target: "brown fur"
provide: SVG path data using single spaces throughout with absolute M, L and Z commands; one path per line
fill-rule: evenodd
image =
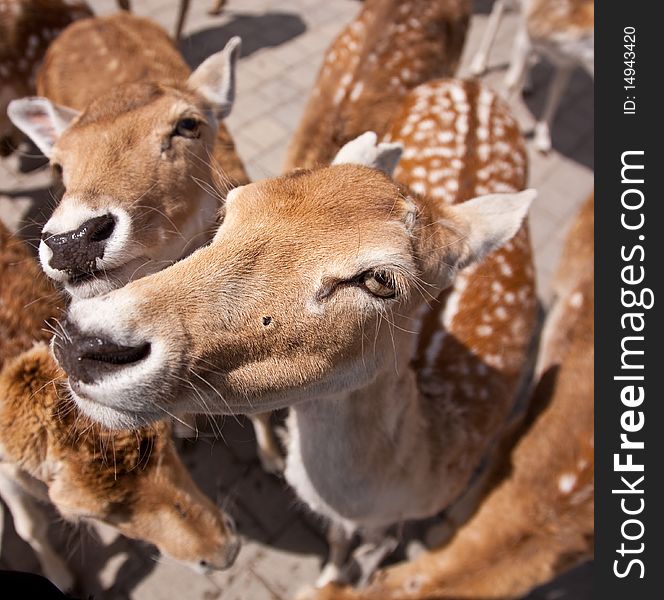
M 527 7 L 526 20 L 529 34 L 534 40 L 552 38 L 562 35 L 569 37 L 579 37 L 589 35 L 594 28 L 594 0 L 533 0 Z
M 328 164 L 343 145 L 369 129 L 380 136 L 384 134 L 408 91 L 430 79 L 454 75 L 459 62 L 469 22 L 471 3 L 467 0 L 367 0 L 356 19 L 339 34 L 329 49 L 304 114 L 290 144 L 284 170 Z
M 173 558 L 185 561 L 206 560 L 211 567 L 224 567 L 237 550 L 226 518 L 196 486 L 179 460 L 170 438 L 170 426 L 163 422 L 133 431 L 107 431 L 83 416 L 73 402 L 65 385 L 65 376 L 55 363 L 46 345 L 40 344 L 29 350 L 36 340 L 45 340 L 50 337 L 43 329 L 44 321 L 59 312 L 57 295 L 22 242 L 13 237 L 0 225 L 0 369 L 0 410 L 0 455 L 2 463 L 15 465 L 20 481 L 30 489 L 32 478 L 47 485 L 50 498 L 64 517 L 74 519 L 89 517 L 109 523 L 128 536 L 152 542 Z
M 86 517 L 103 521 L 114 526 L 127 536 L 152 542 L 174 559 L 193 562 L 205 559 L 210 566 L 224 567 L 224 547 L 231 533 L 218 509 L 194 484 L 177 456 L 171 440 L 169 423 L 162 422 L 134 431 L 109 431 L 85 418 L 77 409 L 66 390 L 64 375 L 54 362 L 47 347 L 40 345 L 9 362 L 0 375 L 0 425 L 3 460 L 9 460 L 49 487 L 49 496 L 64 517 L 74 519 Z
M 64 307 L 64 302 L 58 291 L 43 274 L 25 244 L 13 236 L 0 221 L 0 368 L 9 359 L 28 349 L 36 342 L 50 340 L 51 334 L 46 325 L 46 320 L 59 315 Z
M 567 272 L 570 285 L 558 301 L 561 310 L 554 310 L 547 320 L 546 329 L 558 331 L 559 336 L 546 338 L 544 351 L 553 358 L 543 371 L 533 393 L 528 412 L 498 448 L 505 465 L 496 469 L 494 487 L 472 519 L 447 546 L 379 573 L 373 583 L 364 590 L 333 587 L 307 594 L 307 600 L 460 600 L 516 599 L 582 561 L 592 557 L 594 533 L 593 376 L 594 362 L 593 275 L 593 203 L 591 198 L 585 203 L 568 237 L 560 269 Z M 570 301 L 575 294 L 583 295 L 580 303 Z M 560 485 L 568 477 L 569 489 Z
M 35 78 L 37 70 L 51 41 L 72 21 L 93 15 L 90 9 L 83 0 L 79 2 L 66 2 L 62 0 L 0 0 L 0 155 L 9 154 L 19 142 L 18 132 L 11 126 L 6 114 L 7 106 L 10 100 L 35 93 Z

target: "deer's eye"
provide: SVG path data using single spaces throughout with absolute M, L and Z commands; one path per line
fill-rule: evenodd
M 174 135 L 189 138 L 195 138 L 199 137 L 200 133 L 200 122 L 193 118 L 183 118 L 178 121 L 175 127 L 174 131 Z
M 371 294 L 380 298 L 388 299 L 396 297 L 396 283 L 391 273 L 383 270 L 372 270 L 363 274 L 361 281 L 361 283 Z

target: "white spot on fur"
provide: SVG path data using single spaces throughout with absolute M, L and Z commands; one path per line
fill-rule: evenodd
M 426 189 L 424 184 L 423 183 L 418 181 L 410 185 L 411 189 L 418 194 L 424 194 Z
M 583 300 L 583 294 L 580 292 L 575 292 L 569 299 L 569 305 L 574 308 L 579 308 L 582 306 Z
M 577 480 L 577 476 L 571 473 L 567 473 L 562 475 L 559 479 L 558 486 L 561 493 L 565 494 L 569 494 L 573 489 L 575 485 Z
M 468 119 L 466 115 L 460 115 L 456 122 L 456 129 L 459 134 L 464 135 L 468 133 L 469 129 Z
M 425 119 L 420 122 L 418 126 L 418 129 L 423 131 L 430 130 L 434 128 L 436 124 L 434 120 L 429 118 L 430 119 Z
M 454 134 L 452 132 L 448 131 L 442 131 L 437 134 L 437 138 L 440 143 L 446 144 L 452 142 L 454 138 Z
M 364 85 L 363 82 L 358 82 L 353 88 L 351 92 L 350 97 L 351 101 L 356 101 L 360 96 L 363 90 Z
M 458 276 L 453 289 L 447 301 L 445 309 L 442 315 L 442 319 L 441 323 L 445 329 L 450 329 L 453 321 L 459 309 L 459 304 L 464 291 L 468 283 L 467 271 Z
M 495 316 L 500 320 L 506 320 L 508 316 L 507 310 L 504 307 L 500 306 L 496 308 L 495 312 Z

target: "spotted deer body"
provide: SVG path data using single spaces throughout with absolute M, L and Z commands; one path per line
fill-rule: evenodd
M 543 111 L 535 126 L 535 145 L 540 151 L 547 152 L 551 149 L 551 127 L 557 108 L 569 82 L 571 74 L 576 67 L 581 67 L 594 77 L 594 2 L 590 0 L 520 0 L 518 4 L 520 11 L 520 25 L 514 41 L 509 69 L 506 75 L 505 82 L 510 93 L 520 93 L 531 61 L 538 56 L 545 56 L 554 66 L 555 70 Z M 487 30 L 479 52 L 474 58 L 471 69 L 477 76 L 486 70 L 491 45 L 504 9 L 505 0 L 496 0 Z
M 64 299 L 43 275 L 24 244 L 10 235 L 0 222 L 0 433 L 0 494 L 13 515 L 16 532 L 34 548 L 46 576 L 62 589 L 71 588 L 74 579 L 64 561 L 49 544 L 47 536 L 48 520 L 41 504 L 50 501 L 65 519 L 73 521 L 92 519 L 107 523 L 125 535 L 153 543 L 166 555 L 196 567 L 225 568 L 233 562 L 239 547 L 232 523 L 196 486 L 180 461 L 172 444 L 169 425 L 163 422 L 131 431 L 108 431 L 83 416 L 66 390 L 64 374 L 57 366 L 44 342 L 51 336 L 44 322 L 62 313 Z
M 239 51 L 239 37 L 231 40 L 224 51 L 211 56 L 192 74 L 166 33 L 153 22 L 124 13 L 87 20 L 71 25 L 49 49 L 38 78 L 38 91 L 46 97 L 16 101 L 10 107 L 10 117 L 33 137 L 60 176 L 66 191 L 45 227 L 40 245 L 40 260 L 47 275 L 60 282 L 75 296 L 89 296 L 119 286 L 132 279 L 159 269 L 208 242 L 217 223 L 220 202 L 227 190 L 248 180 L 227 130 L 220 121 L 229 113 L 234 97 L 235 65 Z
M 448 545 L 379 573 L 368 588 L 358 590 L 331 586 L 306 596 L 307 600 L 415 600 L 473 598 L 518 599 L 572 567 L 592 558 L 594 534 L 594 455 L 593 448 L 594 390 L 593 245 L 594 209 L 592 197 L 583 206 L 568 236 L 558 273 L 556 291 L 558 296 L 545 323 L 534 390 L 525 415 L 519 418 L 498 448 L 492 488 L 472 518 Z
M 92 16 L 91 10 L 83 0 L 68 2 L 64 0 L 1 0 L 0 5 L 0 156 L 9 155 L 18 145 L 19 139 L 7 115 L 7 106 L 11 100 L 35 93 L 35 83 L 37 72 L 49 45 L 62 30 L 75 20 Z
M 408 91 L 430 79 L 454 75 L 459 62 L 470 18 L 470 3 L 466 0 L 367 0 L 356 19 L 339 34 L 327 52 L 304 114 L 289 146 L 285 169 L 328 164 L 343 145 L 367 130 L 375 131 L 380 137 L 387 132 L 390 122 Z

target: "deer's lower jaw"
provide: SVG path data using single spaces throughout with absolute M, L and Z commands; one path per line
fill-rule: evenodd
M 128 429 L 137 429 L 151 422 L 155 422 L 164 418 L 165 414 L 161 411 L 147 412 L 144 409 L 139 412 L 115 408 L 100 403 L 90 399 L 83 395 L 81 391 L 78 393 L 74 390 L 81 390 L 81 386 L 75 382 L 70 381 L 70 389 L 72 397 L 78 407 L 85 415 L 109 429 L 121 430 Z
M 82 411 L 93 420 L 110 429 L 133 429 L 168 417 L 172 410 L 166 410 L 160 407 L 164 400 L 159 392 L 160 388 L 159 379 L 150 377 L 145 379 L 128 377 L 121 373 L 117 376 L 111 375 L 94 383 L 89 384 L 70 376 L 69 381 L 69 386 L 73 399 Z

